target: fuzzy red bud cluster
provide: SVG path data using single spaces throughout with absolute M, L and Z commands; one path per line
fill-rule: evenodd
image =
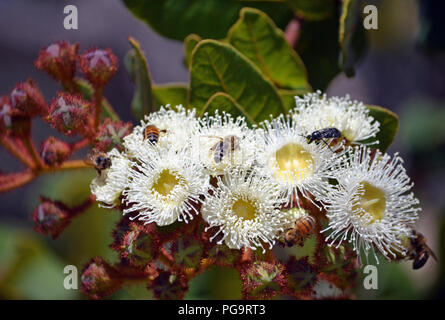
M 123 138 L 132 132 L 132 125 L 130 122 L 124 123 L 121 121 L 113 121 L 107 117 L 99 128 L 98 133 L 95 138 L 95 148 L 100 151 L 105 152 L 109 151 L 113 148 L 117 148 L 119 151 L 123 151 Z
M 39 69 L 47 73 L 57 80 L 61 81 L 62 83 L 66 83 L 70 81 L 74 78 L 76 71 L 76 63 L 78 59 L 78 54 L 79 44 L 72 44 L 63 41 L 61 42 L 54 43 L 42 49 L 34 65 Z
M 87 51 L 82 55 L 80 57 L 80 66 L 87 79 L 96 87 L 103 87 L 115 73 L 117 71 L 118 65 L 117 57 L 114 55 L 110 49 L 92 49 Z
M 51 136 L 46 139 L 46 140 L 42 142 L 41 148 L 40 155 L 44 163 L 49 166 L 55 166 L 59 165 L 69 158 L 71 154 L 71 148 L 69 144 L 63 141 Z
M 32 215 L 32 219 L 35 224 L 34 229 L 38 232 L 44 234 L 50 235 L 53 239 L 57 238 L 62 231 L 69 225 L 71 218 L 70 208 L 66 206 L 66 205 L 59 201 L 53 201 L 47 198 L 41 197 L 41 202 L 34 211 Z
M 60 132 L 69 135 L 77 134 L 86 135 L 90 132 L 88 131 L 89 113 L 89 103 L 81 98 L 79 95 L 75 95 L 59 92 L 56 98 L 53 99 L 50 105 L 49 116 L 48 114 L 47 121 Z
M 114 268 L 100 257 L 95 257 L 86 265 L 82 272 L 81 279 L 81 285 L 82 291 L 92 298 L 95 299 L 99 299 L 111 294 L 121 287 L 123 281 L 119 278 L 115 268 Z

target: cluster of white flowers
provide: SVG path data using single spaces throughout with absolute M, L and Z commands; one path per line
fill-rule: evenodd
M 411 235 L 410 231 L 418 215 L 417 200 L 409 191 L 412 186 L 398 156 L 392 157 L 369 148 L 363 141 L 375 137 L 379 131 L 379 123 L 369 115 L 367 108 L 361 103 L 345 98 L 328 98 L 319 92 L 296 99 L 297 107 L 288 114 L 277 117 L 250 128 L 243 117 L 235 118 L 224 112 L 197 118 L 195 110 L 187 110 L 181 106 L 174 108 L 168 106 L 146 117 L 124 140 L 124 153 L 113 150 L 108 154 L 113 164 L 92 182 L 91 191 L 104 206 L 118 206 L 133 219 L 164 226 L 177 221 L 188 222 L 200 213 L 209 228 L 215 230 L 213 239 L 234 249 L 272 247 L 285 230 L 292 227 L 308 203 L 324 209 L 329 222 L 324 232 L 328 232 L 328 245 L 339 245 L 346 240 L 351 242 L 359 255 L 362 248 L 367 255 L 376 248 L 386 256 L 404 252 L 403 241 Z M 341 138 L 308 139 L 315 131 L 335 127 L 341 134 Z M 157 141 L 144 138 L 144 131 L 148 125 L 158 128 Z

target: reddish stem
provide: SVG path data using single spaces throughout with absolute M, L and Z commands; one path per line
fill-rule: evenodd
M 94 127 L 96 130 L 99 126 L 101 118 L 102 110 L 102 103 L 103 87 L 96 87 L 94 93 L 94 98 L 95 116 Z
M 26 165 L 27 167 L 32 168 L 34 167 L 34 164 L 32 160 L 27 155 L 23 153 L 23 151 L 18 148 L 17 149 L 17 144 L 12 141 L 11 138 L 9 138 L 5 136 L 0 138 L 0 144 L 14 156 Z
M 90 195 L 84 202 L 79 205 L 75 207 L 70 210 L 70 214 L 71 218 L 72 218 L 84 212 L 95 202 L 96 198 L 94 195 Z
M 169 268 L 171 269 L 175 269 L 175 267 L 173 263 L 174 261 L 173 257 L 164 249 L 166 248 L 161 247 L 159 250 L 159 254 L 158 259 Z
M 0 177 L 0 192 L 6 192 L 22 186 L 28 183 L 33 180 L 36 176 L 35 172 L 31 171 L 32 170 L 28 170 L 22 172 L 9 174 L 1 176 Z
M 34 143 L 30 135 L 27 135 L 23 140 L 23 142 L 25 146 L 32 158 L 35 165 L 33 166 L 38 169 L 39 169 L 45 166 L 37 151 L 36 150 Z
M 48 172 L 53 172 L 66 170 L 81 169 L 88 168 L 92 168 L 87 164 L 86 164 L 84 160 L 78 159 L 80 160 L 70 160 L 66 161 L 59 166 L 57 167 L 46 167 L 42 168 L 41 172 L 45 173 Z
M 76 142 L 70 144 L 71 150 L 73 152 L 77 151 L 78 150 L 82 149 L 89 145 L 90 140 L 86 138 L 81 140 L 80 140 Z

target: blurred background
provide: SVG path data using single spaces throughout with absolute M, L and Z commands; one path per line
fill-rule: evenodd
M 423 208 L 417 229 L 427 237 L 429 245 L 440 259 L 437 263 L 432 259 L 420 270 L 411 270 L 411 262 L 387 264 L 383 260 L 379 266 L 379 290 L 359 290 L 356 297 L 364 299 L 424 299 L 445 297 L 445 266 L 443 262 L 445 242 L 445 31 L 441 17 L 445 12 L 444 4 L 429 5 L 430 1 L 400 0 L 368 1 L 377 5 L 379 14 L 379 30 L 366 32 L 369 42 L 369 49 L 358 65 L 355 77 L 349 78 L 340 73 L 328 86 L 328 95 L 343 95 L 348 93 L 354 99 L 388 108 L 399 115 L 400 128 L 395 141 L 387 152 L 392 153 L 398 151 L 405 160 L 406 169 L 415 183 L 414 190 Z M 184 56 L 182 42 L 167 39 L 160 36 L 131 15 L 120 0 L 78 0 L 69 2 L 50 0 L 31 1 L 15 0 L 0 0 L 0 94 L 7 94 L 16 83 L 31 77 L 37 82 L 47 100 L 53 99 L 59 86 L 45 74 L 35 69 L 33 64 L 41 48 L 55 41 L 80 42 L 81 52 L 94 46 L 111 48 L 123 66 L 123 58 L 130 48 L 127 37 L 132 36 L 139 41 L 146 55 L 153 81 L 158 84 L 172 82 L 189 82 L 189 73 L 183 62 Z M 111 242 L 111 232 L 119 217 L 119 213 L 94 207 L 78 218 L 54 241 L 33 231 L 30 217 L 40 194 L 64 201 L 69 205 L 79 204 L 89 195 L 88 185 L 95 173 L 91 170 L 43 176 L 26 186 L 0 196 L 0 299 L 83 299 L 80 290 L 67 290 L 63 288 L 63 266 L 70 264 L 77 266 L 80 275 L 82 266 L 93 256 L 99 255 L 113 262 L 117 257 L 108 246 Z M 221 269 L 212 269 L 197 278 L 186 298 L 241 298 L 232 292 L 238 292 L 241 286 L 236 274 Z M 135 86 L 122 66 L 105 89 L 105 94 L 124 121 L 134 121 L 129 108 Z M 74 4 L 78 7 L 79 30 L 64 30 L 63 25 L 63 7 L 68 4 Z M 144 299 L 152 297 L 142 285 L 126 287 L 111 297 L 118 299 Z M 4 150 L 0 149 L 1 172 L 13 172 L 21 169 L 20 164 Z M 39 143 L 49 135 L 60 136 L 43 122 L 35 121 L 33 130 L 34 138 Z

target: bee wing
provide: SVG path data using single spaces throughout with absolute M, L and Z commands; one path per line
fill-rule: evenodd
M 84 163 L 88 165 L 93 166 L 95 165 L 95 161 L 94 160 L 96 156 L 97 152 L 97 151 L 93 149 L 88 152 L 84 160 Z
M 430 247 L 425 244 L 426 247 L 429 252 L 435 261 L 437 262 L 438 260 L 434 252 Z

